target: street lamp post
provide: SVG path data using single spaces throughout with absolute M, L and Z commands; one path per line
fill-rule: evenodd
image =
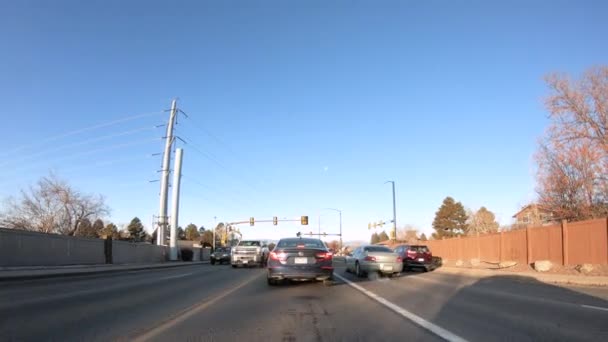
M 216 239 L 216 235 L 217 223 L 217 218 L 218 217 L 214 216 L 214 220 L 213 235 L 213 241 L 212 245 L 213 249 L 213 252 L 215 252 Z
M 397 230 L 396 211 L 396 207 L 395 188 L 395 182 L 393 181 L 387 181 L 383 184 L 391 183 L 392 184 L 392 188 L 393 208 L 393 230 L 391 236 L 391 240 L 396 240 Z
M 339 231 L 340 239 L 340 250 L 341 252 L 343 247 L 342 228 L 342 210 L 331 208 L 325 208 L 326 210 L 330 210 L 335 211 L 339 213 L 339 225 L 340 233 Z

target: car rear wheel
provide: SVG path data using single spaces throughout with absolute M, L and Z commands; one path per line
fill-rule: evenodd
M 234 264 L 233 265 L 232 263 L 232 267 L 235 268 L 238 266 Z
M 213 259 L 212 258 L 210 262 L 212 266 L 213 265 L 215 264 L 215 260 Z
M 276 281 L 275 280 L 271 278 L 267 278 L 267 283 L 269 286 L 273 286 L 276 285 Z
M 363 275 L 362 271 L 358 262 L 355 265 L 355 273 L 357 277 L 362 277 Z

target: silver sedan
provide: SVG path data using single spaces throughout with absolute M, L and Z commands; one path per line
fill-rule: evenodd
M 375 272 L 385 274 L 390 276 L 398 274 L 403 270 L 403 262 L 400 256 L 387 247 L 375 245 L 368 245 L 357 248 L 352 254 L 352 255 L 346 258 L 346 272 L 353 272 L 360 277 L 366 274 Z

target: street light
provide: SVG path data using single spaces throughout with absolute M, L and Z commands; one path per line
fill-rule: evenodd
M 342 232 L 342 210 L 337 209 L 333 208 L 325 208 L 326 210 L 330 210 L 335 211 L 339 213 L 339 222 L 340 233 L 339 231 L 340 237 L 340 250 L 341 252 L 343 247 Z
M 395 189 L 395 182 L 393 181 L 387 181 L 383 184 L 392 183 L 392 187 L 393 207 L 393 230 L 390 238 L 392 239 L 390 240 L 396 240 L 396 230 L 397 225 L 396 216 L 396 208 Z
M 215 216 L 214 217 L 213 237 L 212 249 L 214 253 L 215 252 L 216 238 L 217 221 L 217 217 Z

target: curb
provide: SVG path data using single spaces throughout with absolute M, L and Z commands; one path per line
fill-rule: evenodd
M 64 272 L 45 273 L 33 274 L 9 275 L 0 275 L 0 282 L 8 281 L 29 280 L 78 276 L 84 276 L 117 273 L 132 271 L 151 270 L 158 269 L 173 268 L 189 266 L 208 264 L 210 261 L 203 261 L 199 262 L 190 262 L 170 263 L 154 265 L 130 266 L 122 268 L 99 269 L 91 268 L 84 271 L 68 270 Z
M 608 286 L 608 277 L 598 276 L 584 276 L 562 275 L 558 275 L 536 274 L 525 272 L 520 273 L 516 272 L 492 271 L 488 270 L 466 269 L 447 267 L 436 268 L 434 272 L 449 274 L 454 274 L 478 278 L 483 278 L 497 276 L 517 276 L 530 278 L 542 282 L 550 284 L 582 285 L 587 286 L 605 287 Z

